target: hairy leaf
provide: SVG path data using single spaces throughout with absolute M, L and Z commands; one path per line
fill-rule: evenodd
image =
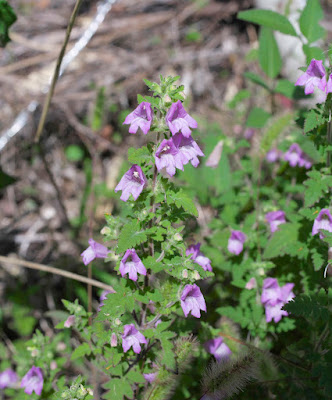
M 325 29 L 320 26 L 319 22 L 324 16 L 324 14 L 321 6 L 319 0 L 307 0 L 306 6 L 303 10 L 299 20 L 300 24 L 300 28 L 303 35 L 307 38 L 309 43 L 311 43 L 325 36 Z
M 117 253 L 121 253 L 129 249 L 133 248 L 142 243 L 147 241 L 147 236 L 144 231 L 140 231 L 140 225 L 138 221 L 134 220 L 124 226 L 119 236 L 117 251 Z

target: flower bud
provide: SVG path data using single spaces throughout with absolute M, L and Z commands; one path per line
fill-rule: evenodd
M 188 279 L 188 273 L 187 269 L 186 269 L 182 271 L 182 277 L 186 279 L 187 277 Z
M 195 270 L 193 274 L 194 279 L 197 280 L 201 279 L 201 278 L 198 272 Z
M 54 361 L 53 360 L 50 364 L 50 368 L 51 370 L 55 370 L 57 367 L 57 363 Z
M 115 319 L 115 323 L 117 326 L 121 325 L 121 322 L 119 318 L 117 318 Z
M 64 325 L 65 328 L 69 328 L 73 326 L 75 322 L 75 317 L 74 315 L 70 315 L 65 322 Z
M 176 241 L 182 241 L 183 239 L 182 235 L 180 233 L 176 233 L 175 235 L 174 233 L 173 239 Z
M 166 103 L 170 103 L 171 101 L 171 99 L 169 95 L 165 95 L 164 100 Z
M 111 340 L 110 343 L 111 347 L 116 347 L 117 345 L 117 337 L 115 333 L 113 332 L 111 336 Z
M 106 226 L 101 229 L 100 233 L 103 235 L 111 234 L 111 229 L 108 227 Z

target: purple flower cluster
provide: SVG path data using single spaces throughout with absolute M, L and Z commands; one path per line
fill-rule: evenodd
M 332 232 L 332 217 L 330 211 L 327 209 L 322 209 L 319 213 L 313 224 L 312 233 L 313 236 L 319 233 L 319 235 L 320 239 L 324 239 L 324 233 L 320 230 L 325 230 L 329 232 Z
M 228 241 L 228 251 L 233 254 L 238 255 L 243 251 L 243 245 L 247 238 L 245 234 L 243 232 L 235 230 L 232 230 L 231 235 Z
M 212 271 L 211 261 L 208 257 L 204 256 L 202 252 L 200 250 L 201 243 L 197 243 L 196 245 L 191 245 L 186 251 L 186 255 L 188 256 L 192 254 L 191 258 L 194 262 L 198 264 L 206 271 Z
M 305 86 L 304 90 L 306 95 L 311 94 L 314 92 L 315 87 L 317 87 L 321 90 L 327 94 L 332 92 L 332 74 L 328 77 L 328 81 L 326 81 L 326 72 L 322 61 L 318 60 L 312 59 L 305 73 L 300 76 L 296 82 L 294 86 Z
M 273 319 L 276 323 L 280 321 L 283 316 L 287 316 L 288 314 L 285 310 L 281 310 L 283 306 L 295 297 L 294 293 L 292 291 L 294 284 L 292 283 L 286 283 L 284 286 L 280 287 L 276 278 L 266 278 L 263 283 L 263 289 L 261 297 L 261 302 L 265 308 L 266 318 L 266 322 L 271 322 Z

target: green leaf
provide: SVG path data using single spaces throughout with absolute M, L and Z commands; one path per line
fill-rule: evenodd
M 174 332 L 168 331 L 165 331 L 161 332 L 156 332 L 156 337 L 161 343 L 162 349 L 160 361 L 163 366 L 164 364 L 167 368 L 171 369 L 174 369 L 176 365 L 175 358 L 174 346 L 172 340 L 176 335 Z
M 117 286 L 117 292 L 108 295 L 105 301 L 103 301 L 104 305 L 101 308 L 96 319 L 99 321 L 109 320 L 114 318 L 119 317 L 126 312 L 131 312 L 134 310 L 136 303 L 135 298 L 130 288 L 126 287 Z
M 321 319 L 324 321 L 327 321 L 330 315 L 328 307 L 328 296 L 322 288 L 319 293 L 301 294 L 296 296 L 293 300 L 286 304 L 283 308 L 284 309 L 292 314 L 297 316 L 301 316 L 307 318 L 308 320 L 312 319 L 316 320 Z
M 251 111 L 248 117 L 246 124 L 247 127 L 257 128 L 261 128 L 265 125 L 267 121 L 271 116 L 272 115 L 261 108 L 257 107 L 254 107 Z
M 103 394 L 101 398 L 108 400 L 123 400 L 126 396 L 126 398 L 131 399 L 134 397 L 134 394 L 130 384 L 126 379 L 122 378 L 121 379 L 115 378 L 111 378 L 110 381 L 103 385 L 103 388 L 108 389 L 109 389 L 109 391 Z
M 303 47 L 303 52 L 304 52 L 306 56 L 306 60 L 308 64 L 310 63 L 313 58 L 317 60 L 323 60 L 326 58 L 322 49 L 318 47 L 311 47 L 307 44 L 304 44 Z
M 332 188 L 332 175 L 322 175 L 318 170 L 314 170 L 307 173 L 310 179 L 304 181 L 304 185 L 308 188 L 305 192 L 305 207 L 309 207 L 317 202 L 324 196 L 328 195 L 330 186 Z
M 305 120 L 304 129 L 304 133 L 307 133 L 325 123 L 325 118 L 320 110 L 316 108 L 317 109 L 311 109 L 307 115 Z
M 237 105 L 239 103 L 246 99 L 250 98 L 251 94 L 249 90 L 245 89 L 243 89 L 239 91 L 228 104 L 228 106 L 230 109 L 234 109 Z
M 8 32 L 11 25 L 15 22 L 17 18 L 15 13 L 13 9 L 8 3 L 6 0 L 0 0 L 0 45 L 1 47 L 5 47 L 6 45 L 10 40 Z
M 272 122 L 265 131 L 261 140 L 260 147 L 261 154 L 265 154 L 272 146 L 275 140 L 283 133 L 285 129 L 289 127 L 295 115 L 291 113 L 287 113 Z
M 319 271 L 324 265 L 325 267 L 326 259 L 316 250 L 318 249 L 314 248 L 311 251 L 311 255 L 312 261 L 314 265 L 314 269 L 315 271 Z
M 71 356 L 71 360 L 75 360 L 84 356 L 89 355 L 91 354 L 91 350 L 89 346 L 85 341 L 84 343 L 83 343 L 75 349 Z
M 125 251 L 130 248 L 133 248 L 142 243 L 147 241 L 147 236 L 144 231 L 140 231 L 140 225 L 138 221 L 134 220 L 124 226 L 119 236 L 118 242 L 117 253 L 121 253 Z
M 131 163 L 136 164 L 141 166 L 145 163 L 149 163 L 152 159 L 150 152 L 146 146 L 144 146 L 140 148 L 129 148 L 128 153 L 128 161 Z
M 268 90 L 270 90 L 270 89 L 267 83 L 258 75 L 254 73 L 250 72 L 245 72 L 244 75 L 246 78 L 250 80 L 254 83 L 259 85 Z
M 263 27 L 260 32 L 259 39 L 259 54 L 258 52 L 260 66 L 267 76 L 271 78 L 275 78 L 280 72 L 282 65 L 282 61 L 278 46 L 273 33 L 271 29 Z
M 0 169 L 0 189 L 2 189 L 16 182 L 16 178 L 14 178 L 2 171 L 1 167 Z
M 181 189 L 182 190 L 176 191 L 178 192 L 173 191 L 169 191 L 167 194 L 167 202 L 171 204 L 175 203 L 176 207 L 181 208 L 181 207 L 187 212 L 197 217 L 198 216 L 198 212 L 195 205 L 193 200 L 190 198 L 188 194 Z
M 299 87 L 294 85 L 294 82 L 290 82 L 289 80 L 285 79 L 279 79 L 276 86 L 274 89 L 274 93 L 279 93 L 286 97 L 290 99 L 301 99 L 306 97 L 302 88 Z
M 82 148 L 82 147 L 75 145 L 68 145 L 65 150 L 65 154 L 68 160 L 74 162 L 80 161 L 83 159 L 84 155 L 84 151 Z
M 303 10 L 299 20 L 300 26 L 301 31 L 308 40 L 309 44 L 325 36 L 325 29 L 320 26 L 319 22 L 324 16 L 324 14 L 321 6 L 319 0 L 307 0 L 306 6 Z
M 243 11 L 238 13 L 237 18 L 243 20 L 264 26 L 280 32 L 286 34 L 293 36 L 297 36 L 295 29 L 286 17 L 276 12 L 270 10 L 260 9 L 252 9 L 254 10 Z

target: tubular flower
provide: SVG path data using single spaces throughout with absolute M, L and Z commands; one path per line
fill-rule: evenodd
M 198 124 L 185 110 L 180 100 L 176 101 L 178 102 L 172 104 L 166 116 L 166 122 L 173 136 L 180 130 L 185 137 L 189 137 L 191 134 L 190 128 L 197 128 Z
M 137 275 L 138 273 L 145 276 L 147 272 L 147 271 L 141 260 L 136 253 L 135 249 L 128 249 L 125 254 L 120 263 L 119 271 L 120 271 L 122 277 L 124 277 L 124 275 L 128 273 L 129 277 L 132 281 L 137 281 Z
M 41 368 L 40 368 L 33 366 L 32 367 L 23 378 L 21 382 L 21 387 L 25 388 L 24 392 L 30 395 L 31 395 L 33 391 L 38 395 L 41 395 L 44 381 L 42 372 Z
M 14 387 L 18 379 L 17 374 L 11 369 L 9 368 L 0 373 L 0 389 L 4 389 L 8 387 Z
M 205 271 L 212 271 L 211 261 L 207 256 L 206 258 L 200 250 L 201 243 L 197 243 L 196 245 L 192 245 L 186 250 L 186 254 L 188 257 L 191 253 L 192 255 L 191 259 L 196 263 L 200 265 Z
M 196 168 L 199 164 L 199 160 L 197 156 L 204 156 L 204 154 L 201 150 L 197 144 L 190 135 L 187 137 L 180 133 L 177 133 L 173 138 L 173 142 L 179 153 L 179 156 L 184 166 L 185 165 L 190 162 Z
M 141 348 L 140 344 L 147 344 L 147 341 L 143 334 L 142 334 L 135 328 L 134 324 L 124 325 L 124 333 L 122 336 L 122 343 L 123 351 L 126 352 L 132 347 L 134 352 L 137 354 L 141 353 Z
M 306 154 L 305 154 L 297 143 L 293 143 L 290 147 L 288 151 L 284 154 L 284 160 L 289 162 L 290 166 L 293 167 L 297 166 L 301 167 L 305 167 L 306 169 L 310 169 L 312 165 Z
M 305 73 L 300 76 L 296 82 L 294 86 L 305 86 L 304 90 L 306 95 L 311 94 L 314 92 L 315 87 L 318 87 L 320 90 L 325 91 L 326 85 L 326 74 L 325 69 L 321 60 L 312 59 Z
M 64 326 L 65 328 L 69 328 L 73 326 L 75 322 L 75 315 L 70 315 L 66 320 L 64 324 Z
M 143 190 L 147 182 L 146 178 L 140 166 L 134 164 L 124 175 L 115 189 L 115 192 L 122 191 L 120 199 L 126 202 L 129 198 L 132 193 L 134 200 L 138 200 L 137 199 Z
M 108 248 L 100 243 L 96 242 L 91 238 L 88 240 L 90 246 L 84 251 L 81 254 L 83 261 L 84 264 L 87 265 L 96 258 L 106 258 L 109 252 Z
M 166 172 L 171 176 L 175 176 L 176 168 L 183 171 L 183 162 L 180 157 L 178 149 L 176 148 L 172 138 L 168 140 L 163 140 L 156 152 L 155 157 L 155 163 L 158 171 L 166 167 Z
M 218 362 L 222 360 L 224 361 L 228 361 L 230 356 L 232 352 L 227 345 L 223 342 L 223 338 L 222 337 L 218 337 L 214 339 L 208 340 L 204 345 L 204 346 L 207 352 L 213 355 Z
M 325 230 L 329 232 L 332 232 L 332 217 L 329 210 L 327 209 L 322 209 L 319 213 L 313 224 L 312 233 L 313 236 L 319 233 L 319 235 L 320 239 L 324 239 L 324 235 L 321 231 L 321 230 Z
M 278 230 L 278 226 L 284 223 L 286 223 L 284 211 L 280 210 L 276 211 L 273 211 L 266 214 L 265 217 L 267 221 L 270 225 L 270 229 L 271 233 L 273 233 Z
M 196 284 L 190 285 L 189 284 L 185 286 L 180 298 L 181 300 L 181 306 L 186 318 L 190 312 L 194 317 L 199 318 L 201 317 L 200 310 L 207 312 L 206 311 L 206 305 L 205 300 L 199 288 Z
M 247 237 L 246 236 L 243 232 L 235 230 L 232 230 L 231 235 L 228 241 L 228 251 L 233 254 L 238 255 L 243 251 L 243 244 L 245 241 Z
M 283 306 L 295 297 L 294 293 L 292 291 L 294 284 L 292 283 L 286 283 L 284 286 L 280 287 L 276 279 L 272 278 L 266 278 L 263 283 L 263 290 L 261 298 L 261 301 L 265 308 L 266 318 L 266 322 L 271 322 L 273 319 L 276 323 L 280 321 L 283 316 L 288 316 L 288 312 L 282 309 Z
M 123 124 L 130 124 L 129 132 L 133 134 L 137 133 L 138 128 L 142 128 L 141 129 L 145 135 L 146 135 L 150 129 L 153 118 L 153 112 L 152 114 L 151 104 L 147 102 L 142 102 L 134 111 L 127 116 Z

